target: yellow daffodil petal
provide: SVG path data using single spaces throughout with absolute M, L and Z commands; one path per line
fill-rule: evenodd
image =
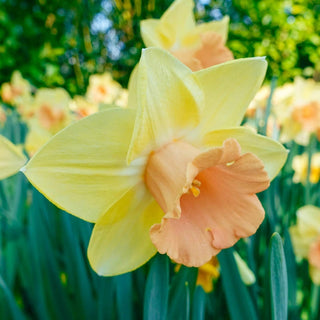
M 194 73 L 204 91 L 205 99 L 205 107 L 202 113 L 200 136 L 213 130 L 240 125 L 246 110 L 250 102 L 253 98 L 260 87 L 265 75 L 267 64 L 264 58 L 248 58 L 246 59 L 238 59 L 204 69 Z
M 224 141 L 229 138 L 233 138 L 237 140 L 241 147 L 243 153 L 249 152 L 254 154 L 261 160 L 263 161 L 266 170 L 271 180 L 276 176 L 284 164 L 286 160 L 287 156 L 287 151 L 280 143 L 269 138 L 255 133 L 251 129 L 242 127 L 234 128 L 216 130 L 209 133 L 203 138 L 203 142 L 206 146 L 211 147 L 215 146 L 219 147 L 222 146 Z
M 66 128 L 51 139 L 30 161 L 23 170 L 26 176 L 35 187 L 57 206 L 87 221 L 94 222 L 114 203 L 126 192 L 142 178 L 142 165 L 134 161 L 130 166 L 126 166 L 126 155 L 134 124 L 134 110 L 116 108 L 94 114 L 81 120 Z
M 24 165 L 27 160 L 27 159 L 22 152 L 21 148 L 15 145 L 3 136 L 0 135 L 0 179 L 4 179 L 18 172 L 23 165 Z
M 128 108 L 137 109 L 138 105 L 137 88 L 138 72 L 139 68 L 139 64 L 137 64 L 133 70 L 130 75 L 128 86 L 128 93 L 129 91 L 128 98 Z
M 301 207 L 297 212 L 298 220 L 298 224 L 300 232 L 305 235 L 309 234 L 314 236 L 318 234 L 320 235 L 320 208 L 317 207 L 312 205 L 308 205 Z
M 92 267 L 98 274 L 106 276 L 112 276 L 132 271 L 147 262 L 157 251 L 151 242 L 149 234 L 149 230 L 152 225 L 159 222 L 164 214 L 156 202 L 142 184 L 140 184 L 130 190 L 116 203 L 111 207 L 105 215 L 98 220 L 93 230 L 88 249 L 88 256 Z
M 179 45 L 180 42 L 185 35 L 195 28 L 195 22 L 193 12 L 194 3 L 193 0 L 175 0 L 162 16 L 160 20 L 150 19 L 141 22 L 141 34 L 146 46 L 157 46 L 165 49 L 169 49 L 175 45 Z
M 196 285 L 200 285 L 203 289 L 204 291 L 208 293 L 212 291 L 213 289 L 213 281 L 220 277 L 219 267 L 219 263 L 218 260 L 216 256 L 214 256 L 209 262 L 201 266 L 198 270 L 198 274 L 196 282 Z
M 140 23 L 140 30 L 143 41 L 146 47 L 165 47 L 163 43 L 163 40 L 160 34 L 157 30 L 158 29 L 160 24 L 160 20 L 158 19 L 145 19 L 147 20 L 142 20 Z
M 128 153 L 128 163 L 141 154 L 146 154 L 157 147 L 174 139 L 182 136 L 188 131 L 196 126 L 199 122 L 200 115 L 198 106 L 203 105 L 203 95 L 190 69 L 164 50 L 157 48 L 144 49 L 139 65 L 138 74 L 136 78 L 137 83 L 131 85 L 137 87 L 137 102 L 138 106 L 136 120 L 132 139 Z
M 290 227 L 289 231 L 294 250 L 295 253 L 297 257 L 303 258 L 307 258 L 309 253 L 309 248 L 313 241 L 315 241 L 317 235 L 311 235 L 310 237 L 310 234 L 304 235 L 300 231 L 297 225 L 295 225 Z
M 312 205 L 307 205 L 298 209 L 297 214 L 297 225 L 291 226 L 289 230 L 295 253 L 299 257 L 304 258 L 308 258 L 310 254 L 310 247 L 316 242 L 319 237 L 320 231 L 320 208 Z
M 203 23 L 198 25 L 189 33 L 186 36 L 183 40 L 183 45 L 187 46 L 191 46 L 197 42 L 201 36 L 203 34 L 207 32 L 212 32 L 212 31 L 219 34 L 222 38 L 224 43 L 226 42 L 228 34 L 229 18 L 229 16 L 224 16 L 222 20 L 216 21 L 212 21 L 207 23 Z

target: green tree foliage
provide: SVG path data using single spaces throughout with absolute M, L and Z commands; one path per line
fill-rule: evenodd
M 216 3 L 215 8 L 221 8 L 222 14 L 229 14 L 231 18 L 231 22 L 229 34 L 229 46 L 234 53 L 236 58 L 252 56 L 266 56 L 269 63 L 268 79 L 274 75 L 278 77 L 282 83 L 290 80 L 297 75 L 303 75 L 307 77 L 313 76 L 318 80 L 320 69 L 320 5 L 317 0 L 279 1 L 266 0 L 260 1 L 254 1 L 235 0 L 231 1 L 221 1 Z
M 171 0 L 71 0 L 67 1 L 31 0 L 0 0 L 0 83 L 8 81 L 12 72 L 17 69 L 37 87 L 63 86 L 72 94 L 81 93 L 85 91 L 90 74 L 102 72 L 106 70 L 113 72 L 113 76 L 124 85 L 127 84 L 130 73 L 138 60 L 143 46 L 139 30 L 140 19 L 159 18 L 172 2 Z M 255 56 L 266 56 L 269 63 L 268 78 L 276 75 L 282 84 L 297 75 L 320 78 L 320 6 L 317 0 L 289 0 L 285 1 L 257 0 L 250 1 L 242 0 L 215 1 L 197 0 L 195 9 L 196 21 L 207 21 L 220 18 L 227 14 L 231 19 L 228 44 L 236 58 Z
M 71 93 L 84 92 L 89 74 L 103 71 L 107 62 L 107 57 L 102 39 L 98 35 L 92 40 L 90 28 L 95 15 L 102 10 L 100 1 L 88 0 L 53 1 L 45 0 L 0 0 L 0 51 L 1 55 L 0 64 L 0 82 L 8 81 L 12 72 L 17 69 L 37 87 L 46 86 L 65 86 Z

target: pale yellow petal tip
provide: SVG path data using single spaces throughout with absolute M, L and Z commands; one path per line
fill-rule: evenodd
M 221 20 L 221 23 L 223 21 L 227 23 L 231 22 L 230 21 L 230 16 L 229 15 L 225 15 Z
M 25 174 L 26 170 L 27 170 L 26 165 L 22 167 L 22 169 L 21 167 L 19 171 Z
M 286 149 L 280 142 L 279 145 L 281 147 L 282 147 L 279 153 L 282 153 L 281 158 L 280 160 L 279 158 L 279 162 L 276 171 L 275 169 L 272 175 L 270 175 L 269 171 L 268 173 L 270 177 L 270 180 L 273 180 L 279 173 L 285 164 L 287 160 L 290 150 Z M 276 140 L 275 142 L 277 142 Z
M 164 49 L 157 47 L 149 47 L 147 48 L 143 48 L 141 53 L 141 57 L 140 60 L 141 60 L 149 55 L 155 54 L 159 55 L 161 55 L 159 54 L 168 56 L 177 61 L 181 64 L 182 64 L 178 59 L 174 57 L 171 53 Z
M 140 64 L 143 63 L 144 60 L 148 58 L 149 55 L 155 55 L 153 54 L 160 55 L 165 55 L 170 56 L 178 61 L 175 57 L 166 50 L 161 48 L 155 47 L 150 47 L 148 48 L 143 48 L 141 54 L 140 60 Z
M 254 284 L 256 281 L 255 275 L 254 274 L 251 269 L 250 269 L 246 263 L 236 251 L 234 251 L 234 256 L 239 272 L 241 278 L 244 284 L 249 285 L 247 286 Z
M 27 157 L 23 153 L 21 147 L 14 144 L 4 136 L 0 135 L 0 179 L 5 179 L 17 173 L 20 169 L 27 161 Z
M 195 75 L 204 73 L 209 72 L 213 69 L 217 69 L 222 68 L 227 65 L 235 65 L 235 67 L 238 65 L 247 65 L 248 68 L 252 68 L 252 70 L 257 69 L 259 66 L 261 69 L 255 71 L 260 72 L 262 72 L 263 77 L 267 69 L 268 63 L 265 56 L 261 56 L 263 57 L 257 57 L 243 58 L 231 60 L 203 69 L 194 72 Z
M 141 267 L 145 264 L 157 253 L 156 249 L 155 248 L 151 256 L 148 256 L 148 258 L 138 264 L 134 265 L 128 265 L 120 267 L 118 263 L 113 263 L 110 258 L 109 261 L 104 261 L 99 260 L 99 256 L 94 254 L 95 253 L 91 252 L 90 243 L 87 252 L 88 260 L 91 267 L 99 276 L 107 277 L 111 277 L 121 275 L 126 273 L 131 272 Z M 103 260 L 103 256 L 102 259 Z

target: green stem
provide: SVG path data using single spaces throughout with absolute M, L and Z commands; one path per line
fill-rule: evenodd
M 270 94 L 268 98 L 265 112 L 265 116 L 263 126 L 261 129 L 261 134 L 266 135 L 267 131 L 268 119 L 271 111 L 272 105 L 272 99 L 274 91 L 276 87 L 277 81 L 277 77 L 273 77 L 270 86 Z
M 310 305 L 310 319 L 313 320 L 320 319 L 318 318 L 319 312 L 320 294 L 320 286 L 315 284 L 312 284 L 311 292 Z
M 307 173 L 307 177 L 305 189 L 305 203 L 308 204 L 312 204 L 312 184 L 310 180 L 311 171 L 312 167 L 312 158 L 314 151 L 316 148 L 317 139 L 315 135 L 311 135 L 310 137 L 309 144 L 307 147 L 308 158 Z

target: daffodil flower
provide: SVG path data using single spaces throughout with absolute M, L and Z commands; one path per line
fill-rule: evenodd
M 4 179 L 18 172 L 22 166 L 26 163 L 27 159 L 23 153 L 20 147 L 15 145 L 6 138 L 0 134 L 0 179 Z
M 308 179 L 313 184 L 315 184 L 319 182 L 320 178 L 320 152 L 317 152 L 312 155 L 311 159 L 310 168 L 310 175 L 308 178 L 308 154 L 306 153 L 299 155 L 294 156 L 292 163 L 292 167 L 294 171 L 293 182 L 298 183 L 300 182 L 304 184 L 306 183 Z
M 11 82 L 9 83 L 3 83 L 1 87 L 0 94 L 1 97 L 4 102 L 7 103 L 17 106 L 27 102 L 31 99 L 31 86 L 29 82 L 23 78 L 20 72 L 18 71 L 14 71 L 11 78 Z
M 232 246 L 238 239 L 252 235 L 263 221 L 264 210 L 255 194 L 267 188 L 284 163 L 287 153 L 279 143 L 239 126 L 246 108 L 261 84 L 266 70 L 266 61 L 262 58 L 236 60 L 199 71 L 194 73 L 177 59 L 162 49 L 150 48 L 143 51 L 136 78 L 129 92 L 130 109 L 115 108 L 94 114 L 75 123 L 60 132 L 38 152 L 22 170 L 33 185 L 57 206 L 85 220 L 95 223 L 88 250 L 88 254 L 91 265 L 101 275 L 116 275 L 136 269 L 150 259 L 157 251 L 168 254 L 175 262 L 190 266 L 201 266 L 223 249 Z
M 314 134 L 320 137 L 320 84 L 311 79 L 304 79 L 300 77 L 296 77 L 293 83 L 284 85 L 275 91 L 275 98 L 273 104 L 273 112 L 276 116 L 277 120 L 281 126 L 281 131 L 280 140 L 283 142 L 293 141 L 305 146 L 309 144 L 311 135 Z
M 120 84 L 113 79 L 110 73 L 106 73 L 100 74 L 91 75 L 89 79 L 89 85 L 87 89 L 86 96 L 89 102 L 95 103 L 97 104 L 101 103 L 110 104 L 114 103 L 121 95 L 123 90 Z
M 211 260 L 198 268 L 198 273 L 197 277 L 196 284 L 201 286 L 205 292 L 209 293 L 209 292 L 213 291 L 214 287 L 214 281 L 218 279 L 220 275 L 220 267 L 218 258 L 214 256 Z M 252 285 L 256 281 L 254 273 L 251 270 L 246 263 L 236 251 L 232 252 L 239 271 L 239 274 L 244 284 L 248 285 Z M 174 271 L 178 271 L 181 265 L 177 265 Z
M 212 291 L 213 291 L 214 287 L 213 286 L 213 281 L 219 278 L 220 274 L 219 269 L 219 262 L 217 258 L 218 257 L 213 257 L 210 261 L 199 267 L 198 272 L 196 283 L 196 285 L 200 285 L 203 289 L 204 291 L 208 293 Z
M 48 89 L 50 88 L 41 88 L 36 93 L 30 106 L 26 105 L 19 109 L 20 114 L 22 115 L 28 126 L 28 132 L 25 143 L 25 148 L 30 157 L 57 132 L 61 130 L 69 124 L 70 124 L 74 117 L 69 107 L 71 99 L 67 91 L 62 88 Z
M 228 29 L 229 17 L 225 17 L 220 21 L 214 21 L 207 23 L 196 25 L 194 18 L 193 11 L 194 4 L 193 0 L 175 0 L 160 19 L 148 19 L 141 21 L 140 29 L 143 40 L 147 47 L 158 47 L 168 50 L 181 61 L 194 71 L 209 67 L 210 66 L 225 62 L 233 59 L 233 54 L 225 45 Z
M 63 128 L 71 122 L 71 112 L 69 108 L 69 104 L 71 99 L 67 91 L 62 88 L 48 89 L 50 88 L 42 88 L 37 91 L 34 99 L 33 108 L 34 115 L 33 113 L 31 120 L 35 118 L 38 125 L 39 125 L 44 129 L 53 134 L 57 132 Z
M 82 118 L 90 115 L 99 111 L 99 104 L 88 101 L 87 99 L 81 96 L 75 96 L 69 105 L 70 109 L 75 113 L 77 119 L 81 119 Z
M 300 208 L 297 212 L 297 224 L 290 227 L 290 233 L 295 253 L 297 257 L 307 259 L 309 262 L 309 271 L 312 281 L 320 286 L 320 208 L 312 205 L 307 205 Z

